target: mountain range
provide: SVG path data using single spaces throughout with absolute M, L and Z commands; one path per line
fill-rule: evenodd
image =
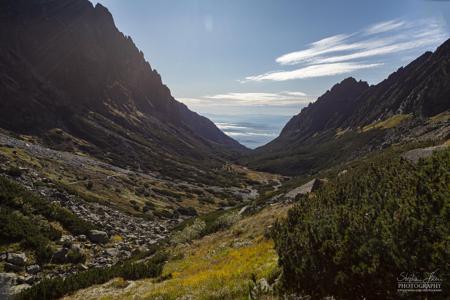
M 164 85 L 158 72 L 152 68 L 130 38 L 121 33 L 116 27 L 109 11 L 99 3 L 95 7 L 87 0 L 43 0 L 39 1 L 8 0 L 0 2 L 0 99 L 0 127 L 16 133 L 35 136 L 48 146 L 62 150 L 84 152 L 117 165 L 155 171 L 174 177 L 179 176 L 181 170 L 200 176 L 205 170 L 220 166 L 224 160 L 246 151 L 245 147 L 223 133 L 210 120 L 195 113 L 173 98 L 168 87 Z
M 450 40 L 446 40 L 435 52 L 426 52 L 408 65 L 399 69 L 377 85 L 370 85 L 366 82 L 356 80 L 350 77 L 335 85 L 329 90 L 295 116 L 286 124 L 278 138 L 252 152 L 243 162 L 257 169 L 291 175 L 313 173 L 324 167 L 357 157 L 374 150 L 386 147 L 392 144 L 405 141 L 448 138 L 450 132 L 448 116 L 450 107 Z
M 375 86 L 350 77 L 335 85 L 289 120 L 278 137 L 256 150 L 247 149 L 220 130 L 214 123 L 177 101 L 133 41 L 118 30 L 110 13 L 104 6 L 85 0 L 0 0 L 0 229 L 0 299 L 119 299 L 273 299 L 277 292 L 280 297 L 318 298 L 339 296 L 366 299 L 398 299 L 396 279 L 405 270 L 448 269 L 448 186 L 450 158 L 450 39 L 433 52 L 428 51 Z M 216 123 L 239 130 L 250 127 L 251 123 L 236 126 L 223 119 Z
M 168 87 L 164 85 L 158 72 L 152 68 L 130 38 L 121 33 L 116 27 L 112 15 L 100 3 L 94 6 L 87 0 L 61 0 L 19 1 L 4 0 L 0 12 L 0 41 L 5 47 L 0 48 L 0 127 L 15 133 L 36 136 L 42 143 L 59 150 L 84 152 L 117 165 L 155 171 L 175 178 L 184 172 L 191 172 L 194 177 L 205 177 L 205 171 L 216 169 L 226 161 L 235 160 L 257 169 L 289 175 L 312 173 L 335 162 L 347 160 L 411 136 L 419 128 L 431 127 L 426 119 L 449 110 L 450 89 L 449 80 L 450 41 L 446 42 L 433 53 L 427 52 L 405 67 L 399 69 L 379 84 L 374 85 L 348 78 L 337 84 L 291 119 L 275 140 L 251 152 L 218 129 L 210 120 L 195 113 L 173 98 Z M 388 129 L 382 122 L 390 119 Z M 448 131 L 440 130 L 440 137 Z

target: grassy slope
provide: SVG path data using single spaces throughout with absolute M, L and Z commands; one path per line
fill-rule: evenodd
M 276 218 L 284 217 L 290 206 L 278 205 L 269 207 L 254 215 L 241 220 L 227 230 L 210 235 L 194 242 L 190 245 L 181 245 L 171 250 L 171 258 L 164 268 L 163 275 L 172 274 L 172 278 L 162 282 L 156 282 L 152 280 L 145 280 L 133 282 L 126 287 L 122 284 L 117 284 L 123 280 L 117 279 L 105 285 L 93 287 L 76 293 L 65 300 L 114 299 L 157 299 L 176 299 L 181 296 L 191 295 L 193 299 L 247 299 L 249 285 L 253 273 L 258 278 L 266 277 L 277 268 L 277 257 L 271 240 L 264 237 L 264 230 L 271 225 Z
M 165 266 L 163 271 L 165 275 L 171 274 L 172 278 L 165 281 L 159 282 L 152 280 L 145 280 L 127 283 L 120 279 L 113 280 L 107 284 L 86 289 L 66 298 L 66 300 L 91 299 L 176 299 L 183 296 L 192 296 L 192 299 L 247 299 L 252 274 L 256 274 L 256 278 L 269 278 L 277 268 L 277 255 L 273 249 L 273 241 L 264 237 L 264 231 L 278 218 L 284 217 L 291 206 L 277 204 L 267 207 L 258 213 L 244 218 L 227 230 L 207 236 L 188 245 L 181 245 L 171 250 L 171 258 Z M 340 170 L 357 168 L 360 164 L 373 159 L 370 157 L 365 160 L 352 162 L 338 168 L 334 168 L 321 174 L 328 178 L 335 178 Z M 396 156 L 410 148 L 400 147 L 386 150 L 374 157 L 381 155 Z M 278 192 L 285 192 L 297 180 L 292 180 L 282 187 Z M 303 182 L 306 178 L 298 178 L 298 182 Z
M 18 166 L 27 168 L 39 174 L 39 176 L 49 178 L 51 182 L 63 188 L 72 194 L 78 195 L 83 199 L 113 206 L 123 211 L 136 215 L 142 215 L 144 206 L 149 202 L 156 211 L 166 210 L 171 211 L 180 206 L 187 207 L 193 207 L 200 213 L 205 213 L 215 210 L 221 205 L 221 201 L 228 200 L 222 198 L 220 194 L 211 189 L 206 190 L 205 186 L 189 184 L 187 189 L 185 185 L 163 178 L 159 178 L 139 172 L 123 172 L 118 169 L 110 168 L 103 165 L 85 164 L 82 168 L 71 164 L 60 158 L 38 158 L 30 153 L 25 149 L 0 146 L 0 163 L 4 161 L 11 166 Z M 235 172 L 223 170 L 222 173 L 241 182 L 242 187 L 246 185 L 244 177 Z M 92 182 L 92 187 L 88 187 L 88 182 Z M 230 195 L 230 199 L 234 198 Z
M 387 119 L 380 121 L 378 121 L 363 127 L 362 130 L 364 132 L 373 129 L 379 128 L 383 129 L 387 129 L 392 128 L 397 126 L 404 121 L 412 118 L 412 114 L 397 114 Z

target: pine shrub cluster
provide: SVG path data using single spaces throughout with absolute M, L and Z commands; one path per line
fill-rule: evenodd
M 273 233 L 280 264 L 283 271 L 282 281 L 285 291 L 315 298 L 330 296 L 340 299 L 396 299 L 403 296 L 397 293 L 397 280 L 402 272 L 414 272 L 420 276 L 438 270 L 438 275 L 443 281 L 444 285 L 448 284 L 450 253 L 450 150 L 439 152 L 415 165 L 399 157 L 383 158 L 365 162 L 360 166 L 337 178 L 318 191 L 314 197 L 301 199 L 289 212 L 287 219 L 276 223 Z M 443 293 L 435 295 L 443 298 L 448 291 L 448 286 L 443 286 Z

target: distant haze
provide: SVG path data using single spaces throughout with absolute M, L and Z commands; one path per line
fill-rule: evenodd
M 292 116 L 274 115 L 224 115 L 204 114 L 209 118 L 223 131 L 228 135 L 247 147 L 253 149 L 263 145 L 269 142 L 278 136 L 283 127 Z

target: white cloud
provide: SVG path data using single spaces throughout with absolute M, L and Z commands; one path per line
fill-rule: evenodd
M 365 31 L 365 33 L 370 34 L 376 34 L 394 30 L 402 27 L 408 24 L 404 21 L 396 20 L 391 20 L 384 22 L 378 23 L 368 27 Z
M 350 36 L 346 35 L 336 35 L 318 41 L 311 44 L 311 47 L 308 49 L 289 53 L 281 56 L 276 59 L 276 63 L 277 62 L 282 65 L 289 65 L 296 64 L 300 62 L 308 60 L 323 54 L 339 51 L 350 50 L 354 49 L 354 47 L 359 47 L 356 45 L 349 45 L 341 43 Z
M 399 20 L 392 20 L 372 25 L 360 31 L 350 34 L 339 34 L 322 39 L 312 43 L 305 49 L 288 53 L 276 58 L 276 62 L 282 66 L 295 65 L 301 65 L 301 67 L 294 70 L 273 71 L 248 77 L 240 82 L 269 80 L 276 81 L 281 81 L 306 78 L 328 76 L 347 73 L 357 70 L 378 67 L 384 62 L 375 60 L 387 55 L 400 54 L 407 56 L 413 50 L 423 50 L 427 48 L 435 47 L 447 39 L 449 34 L 444 25 L 434 20 L 421 20 L 410 22 Z
M 315 65 L 309 66 L 294 70 L 290 71 L 285 71 L 271 72 L 259 75 L 246 77 L 246 81 L 265 81 L 263 80 L 282 81 L 296 79 L 301 79 L 317 77 L 329 76 L 347 73 L 353 71 L 362 69 L 373 68 L 381 65 L 380 63 L 370 64 L 360 64 L 350 62 L 346 63 L 336 63 Z
M 298 105 L 307 104 L 315 100 L 315 98 L 299 91 L 284 91 L 276 93 L 250 92 L 245 93 L 241 92 L 232 92 L 223 94 L 209 95 L 197 98 L 187 98 L 181 97 L 176 99 L 188 105 L 204 105 L 227 106 L 231 105 L 240 106 L 275 106 Z

